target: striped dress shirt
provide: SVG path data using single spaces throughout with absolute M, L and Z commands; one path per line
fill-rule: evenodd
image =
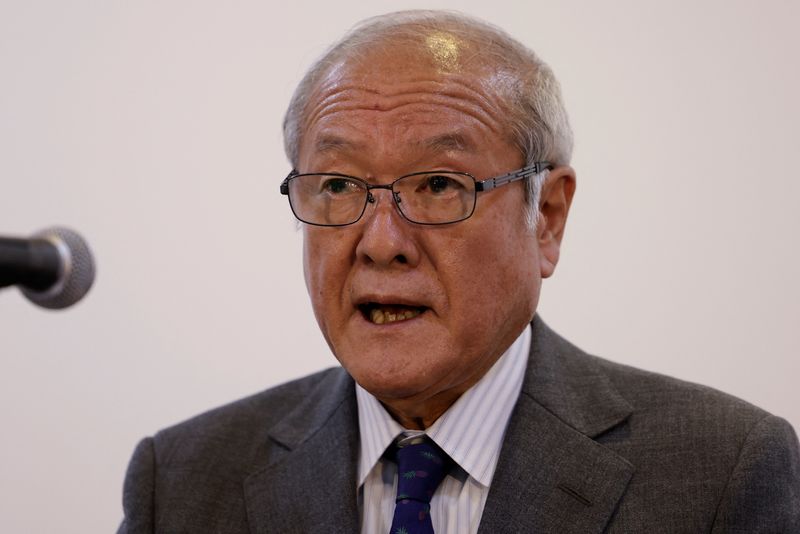
M 436 534 L 476 534 L 497 462 L 509 418 L 520 393 L 530 347 L 531 330 L 529 325 L 485 375 L 459 398 L 436 422 L 424 431 L 408 430 L 395 421 L 377 399 L 357 384 L 356 389 L 359 419 L 360 443 L 358 474 L 358 490 L 361 519 L 361 534 L 389 534 L 394 511 L 397 482 L 397 469 L 395 463 L 381 457 L 397 437 L 426 434 L 455 461 L 455 465 L 438 488 L 431 502 L 431 520 Z

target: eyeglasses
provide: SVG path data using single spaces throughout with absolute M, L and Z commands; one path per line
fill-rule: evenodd
M 537 162 L 518 170 L 492 178 L 479 181 L 468 173 L 449 171 L 426 171 L 405 175 L 388 184 L 382 185 L 370 184 L 359 178 L 337 173 L 299 173 L 294 169 L 280 185 L 280 193 L 288 196 L 291 209 L 297 219 L 308 224 L 320 226 L 345 226 L 358 222 L 365 211 L 368 203 L 376 203 L 372 191 L 376 189 L 390 190 L 394 201 L 401 215 L 410 222 L 427 225 L 451 224 L 468 218 L 474 213 L 478 192 L 490 190 L 531 176 L 553 167 L 547 162 Z

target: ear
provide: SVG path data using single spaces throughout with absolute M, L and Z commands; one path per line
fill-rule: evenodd
M 569 166 L 560 166 L 550 171 L 542 188 L 539 205 L 539 215 L 536 235 L 538 240 L 539 252 L 540 272 L 543 279 L 552 275 L 558 262 L 561 242 L 564 232 L 569 211 L 576 186 L 576 178 L 575 171 Z

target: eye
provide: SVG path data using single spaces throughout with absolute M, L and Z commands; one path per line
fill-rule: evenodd
M 359 184 L 346 178 L 336 177 L 329 177 L 322 182 L 320 189 L 322 191 L 334 195 L 342 195 L 354 193 L 360 189 Z
M 424 184 L 422 189 L 427 189 L 430 193 L 440 194 L 452 189 L 459 185 L 453 178 L 445 175 L 438 174 L 429 176 Z

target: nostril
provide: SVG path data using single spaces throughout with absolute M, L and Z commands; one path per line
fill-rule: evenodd
M 395 257 L 398 262 L 402 264 L 406 264 L 409 262 L 408 261 L 405 255 L 400 254 Z

